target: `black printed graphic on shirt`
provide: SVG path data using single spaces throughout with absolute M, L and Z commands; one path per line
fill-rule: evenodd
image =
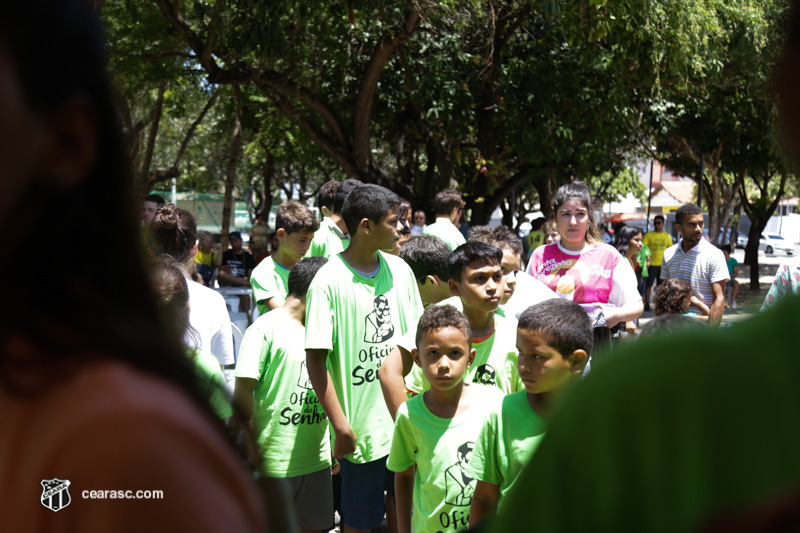
M 496 386 L 496 372 L 494 368 L 488 364 L 484 364 L 477 367 L 475 377 L 473 381 L 479 383 L 486 385 L 491 385 Z
M 458 462 L 445 470 L 445 484 L 446 492 L 445 503 L 455 506 L 461 507 L 470 506 L 476 485 L 476 480 L 466 474 L 466 468 L 471 457 L 475 442 L 465 442 L 458 449 Z
M 375 298 L 373 304 L 373 311 L 366 316 L 365 321 L 365 332 L 364 341 L 373 344 L 381 343 L 391 338 L 394 333 L 394 327 L 392 323 L 391 312 L 388 299 L 383 294 Z

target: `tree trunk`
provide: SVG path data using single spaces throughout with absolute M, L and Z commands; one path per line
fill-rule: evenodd
M 237 85 L 232 85 L 233 96 L 235 105 L 234 125 L 228 162 L 226 172 L 226 176 L 222 220 L 221 238 L 222 250 L 227 250 L 229 244 L 228 239 L 228 235 L 230 231 L 231 216 L 233 209 L 233 193 L 234 189 L 237 165 L 242 146 L 241 109 L 239 99 L 239 90 Z
M 157 98 L 153 109 L 151 113 L 151 125 L 148 136 L 144 158 L 142 162 L 140 178 L 140 182 L 143 186 L 149 182 L 150 171 L 159 124 L 163 109 L 164 95 L 167 84 L 166 82 L 161 82 L 158 87 Z

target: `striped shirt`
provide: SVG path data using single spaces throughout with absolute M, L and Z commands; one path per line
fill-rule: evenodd
M 712 306 L 713 298 L 713 291 L 712 284 L 729 279 L 728 271 L 724 256 L 721 250 L 702 238 L 698 244 L 685 253 L 681 247 L 681 242 L 665 250 L 662 266 L 661 279 L 673 278 L 682 279 L 689 282 L 695 295 L 708 306 Z

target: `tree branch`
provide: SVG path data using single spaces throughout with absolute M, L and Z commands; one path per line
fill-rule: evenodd
M 369 167 L 370 155 L 370 141 L 369 128 L 372 104 L 376 88 L 382 72 L 391 57 L 397 48 L 408 40 L 418 27 L 421 17 L 421 13 L 424 8 L 412 2 L 407 2 L 407 14 L 402 27 L 393 36 L 385 35 L 380 39 L 366 67 L 360 86 L 354 109 L 354 158 L 356 166 L 363 172 Z M 430 4 L 426 3 L 426 7 Z

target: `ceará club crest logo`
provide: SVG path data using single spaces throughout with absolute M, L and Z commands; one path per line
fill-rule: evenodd
M 62 480 L 56 478 L 48 480 L 41 480 L 43 491 L 40 499 L 43 506 L 55 512 L 59 511 L 68 506 L 71 502 L 71 497 L 68 490 L 71 483 L 69 480 Z

